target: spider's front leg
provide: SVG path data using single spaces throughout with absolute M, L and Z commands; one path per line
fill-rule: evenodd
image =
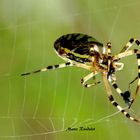
M 130 41 L 126 43 L 126 44 L 120 52 L 121 53 L 125 52 L 131 48 L 134 44 L 134 43 L 138 46 L 140 46 L 140 41 L 138 39 L 132 38 L 129 40 Z

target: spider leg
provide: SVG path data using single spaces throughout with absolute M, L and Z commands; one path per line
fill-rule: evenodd
M 138 76 L 133 79 L 135 80 L 132 80 L 129 84 L 129 90 L 132 83 L 133 84 L 138 78 Z M 129 104 L 129 108 L 130 108 L 135 99 L 137 94 L 135 94 L 134 93 L 133 98 L 130 105 Z
M 112 47 L 110 42 L 108 42 L 107 45 L 107 56 L 110 57 L 111 55 L 111 47 Z
M 95 77 L 95 75 L 99 74 L 96 72 L 93 73 L 93 72 L 89 74 L 88 75 L 81 79 L 81 83 L 84 87 L 88 88 L 92 86 L 94 86 L 100 83 L 100 81 L 90 84 L 87 84 L 86 82 L 93 77 Z
M 122 114 L 131 120 L 136 122 L 140 123 L 140 121 L 137 119 L 133 117 L 124 109 L 115 101 L 113 96 L 112 93 L 112 92 L 107 79 L 107 74 L 104 74 L 103 72 L 103 79 L 104 83 L 107 93 L 109 100 L 121 113 L 122 111 Z
M 83 68 L 88 70 L 92 70 L 91 66 L 85 65 L 87 64 L 77 63 L 70 61 L 71 62 L 61 63 L 63 64 L 51 65 L 46 67 L 32 72 L 29 72 L 21 74 L 21 76 L 23 76 L 33 74 L 40 72 L 44 72 L 49 70 L 53 70 L 66 67 L 71 66 L 75 66 Z
M 108 75 L 108 77 L 111 72 L 110 69 L 111 59 L 110 61 L 111 55 L 111 43 L 109 42 L 105 45 L 107 46 L 103 46 L 102 54 L 103 54 L 108 57 L 108 63 L 107 67 Z
M 72 62 L 68 62 L 66 63 L 55 65 L 48 66 L 44 68 L 31 72 L 28 72 L 20 75 L 23 76 L 28 75 L 40 72 L 44 72 L 50 70 L 58 69 L 59 68 L 63 68 L 69 66 L 73 66 L 74 64 Z
M 89 87 L 96 85 L 100 83 L 100 81 L 92 83 L 93 84 L 87 84 L 86 82 L 93 77 L 94 79 L 96 74 L 97 76 L 98 72 L 94 70 L 93 70 L 94 71 L 83 78 L 81 79 L 81 83 L 83 86 L 88 88 Z M 95 48 L 97 52 L 98 50 L 97 46 L 94 46 L 90 48 L 90 53 L 92 64 L 94 65 L 95 60 L 96 62 L 94 54 L 94 50 Z M 88 66 L 88 68 L 85 69 L 92 70 L 92 68 L 91 66 Z M 84 67 L 86 66 L 87 67 L 87 65 L 81 67 L 85 68 Z M 80 67 L 81 64 L 76 65 L 78 66 L 79 65 Z
M 113 60 L 120 60 L 120 59 L 128 56 L 135 55 L 138 57 L 139 54 L 140 56 L 140 51 L 136 49 L 131 49 L 133 50 L 127 50 L 129 51 L 122 52 L 118 54 L 113 56 Z M 137 59 L 138 59 L 138 58 L 137 57 Z
M 92 67 L 87 65 L 88 64 L 78 63 L 73 63 L 73 67 L 74 66 L 86 69 L 87 70 L 92 70 Z
M 130 106 L 131 102 L 130 95 L 131 94 L 129 90 L 128 92 L 128 90 L 123 93 L 122 91 L 118 86 L 116 82 L 111 80 L 111 82 L 109 79 L 109 81 L 114 89 L 115 89 L 118 94 L 121 95 L 121 96 L 127 105 Z
M 110 61 L 111 57 L 111 44 L 112 43 L 108 42 L 106 48 L 107 46 L 106 54 L 108 57 L 108 69 L 107 67 L 108 73 L 108 77 L 111 72 L 110 66 L 111 64 L 111 59 Z
M 121 53 L 126 51 L 132 47 L 133 44 L 134 46 L 134 43 L 139 46 L 140 46 L 140 41 L 138 39 L 132 38 L 129 40 L 130 41 L 126 43 L 126 44 L 120 52 Z
M 138 76 L 135 78 L 139 80 L 138 81 L 134 94 L 132 96 L 131 102 L 129 106 L 129 108 L 130 108 L 136 98 L 137 95 L 140 87 L 140 51 L 136 50 L 138 49 L 132 49 L 134 50 L 129 50 L 121 53 L 113 57 L 116 59 L 116 58 L 119 59 L 123 58 L 124 57 L 132 55 L 136 55 L 137 57 L 138 71 Z M 138 39 L 137 41 L 137 46 L 138 44 Z M 134 80 L 135 82 L 135 79 Z M 133 81 L 132 82 L 133 84 Z
M 106 46 L 103 46 L 102 54 L 109 56 L 111 56 L 111 43 L 109 41 Z

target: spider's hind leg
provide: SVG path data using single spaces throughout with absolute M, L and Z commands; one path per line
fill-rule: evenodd
M 44 72 L 50 70 L 58 69 L 59 68 L 63 68 L 69 66 L 73 66 L 74 64 L 70 62 L 66 62 L 66 63 L 54 65 L 48 66 L 44 68 L 31 72 L 29 72 L 21 74 L 21 76 L 23 76 L 33 74 L 40 72 Z
M 92 86 L 94 86 L 100 83 L 100 81 L 96 81 L 98 82 L 95 81 L 94 83 L 89 84 L 85 83 L 90 79 L 93 78 L 94 81 L 95 79 L 95 75 L 99 74 L 97 72 L 93 73 L 93 72 L 89 74 L 88 75 L 81 79 L 81 83 L 84 87 L 88 88 Z

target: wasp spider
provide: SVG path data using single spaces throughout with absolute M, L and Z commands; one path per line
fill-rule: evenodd
M 94 38 L 90 36 L 83 34 L 75 33 L 71 33 L 73 34 L 67 34 L 62 36 L 55 41 L 54 46 L 56 52 L 58 56 L 59 56 L 66 61 L 66 63 L 50 66 L 28 73 L 22 74 L 22 76 L 27 75 L 34 73 L 42 72 L 50 70 L 72 66 L 80 67 L 88 70 L 92 72 L 91 73 L 83 78 L 81 80 L 81 84 L 85 87 L 89 87 L 94 86 L 100 83 L 100 81 L 95 81 L 92 83 L 88 84 L 87 81 L 92 78 L 96 79 L 95 78 L 95 76 L 100 73 L 102 76 L 103 80 L 107 93 L 108 98 L 111 103 L 121 112 L 128 118 L 133 121 L 138 122 L 139 122 L 139 120 L 133 117 L 123 108 L 114 100 L 110 86 L 111 85 L 122 98 L 129 108 L 130 108 L 135 99 L 140 87 L 140 53 L 137 49 L 133 49 L 129 50 L 133 44 L 140 46 L 140 41 L 134 38 L 130 39 L 128 43 L 122 49 L 119 54 L 113 55 L 112 56 L 111 49 L 111 43 L 109 42 L 104 46 L 103 44 L 99 42 Z M 138 76 L 129 84 L 131 84 L 136 80 L 138 79 L 138 81 L 136 89 L 131 98 L 130 99 L 131 92 L 130 94 L 130 90 L 128 90 L 124 92 L 119 88 L 116 82 L 116 77 L 115 75 L 116 71 L 122 70 L 124 65 L 124 64 L 118 61 L 122 60 L 120 59 L 131 55 L 136 55 L 137 59 L 138 67 Z

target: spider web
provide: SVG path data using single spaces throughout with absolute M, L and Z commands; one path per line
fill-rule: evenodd
M 103 83 L 92 88 L 86 89 L 80 85 L 80 79 L 88 74 L 90 72 L 77 68 L 68 68 L 40 73 L 30 76 L 20 77 L 20 73 L 29 72 L 49 65 L 63 63 L 63 60 L 57 57 L 53 49 L 53 43 L 56 38 L 66 33 L 77 32 L 88 34 L 95 37 L 104 43 L 111 41 L 113 45 L 112 48 L 114 54 L 118 53 L 129 38 L 134 36 L 140 38 L 139 23 L 140 25 L 139 14 L 139 10 L 140 2 L 131 0 L 123 1 L 113 1 L 109 0 L 105 1 L 97 0 L 70 1 L 58 0 L 57 1 L 45 0 L 38 1 L 28 0 L 21 1 L 15 0 L 13 1 L 5 0 L 0 2 L 1 8 L 0 17 L 1 21 L 0 26 L 0 41 L 1 51 L 0 60 L 1 64 L 0 75 L 0 90 L 1 94 L 0 105 L 0 139 L 5 140 L 30 140 L 34 139 L 34 140 L 85 139 L 108 139 L 126 139 L 130 140 L 139 138 L 139 128 L 140 126 L 128 120 L 110 104 L 106 96 L 106 92 L 104 88 Z M 118 83 L 123 91 L 128 88 L 128 83 L 137 75 L 137 65 L 135 57 L 131 57 L 121 60 L 125 63 L 125 67 L 123 71 L 117 73 L 118 79 Z M 140 112 L 138 102 L 140 98 L 138 94 L 138 96 L 135 103 L 130 111 L 131 114 L 140 118 Z M 120 97 L 116 93 L 115 97 L 120 104 L 125 107 Z M 80 127 L 87 128 L 92 128 L 93 130 L 79 131 Z M 73 128 L 78 128 L 78 130 L 69 130 Z M 100 74 L 97 78 L 101 80 Z M 136 82 L 132 88 L 133 90 L 136 84 Z M 112 94 L 115 94 L 114 89 Z

